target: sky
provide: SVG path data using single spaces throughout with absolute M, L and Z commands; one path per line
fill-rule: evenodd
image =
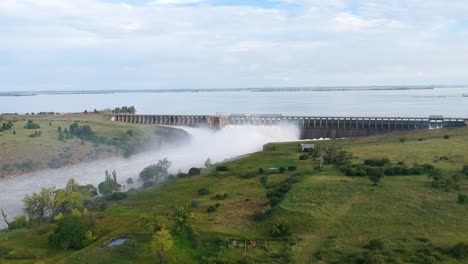
M 468 84 L 468 1 L 462 0 L 208 0 L 0 0 L 0 91 L 123 89 L 230 88 L 311 86 L 433 85 Z

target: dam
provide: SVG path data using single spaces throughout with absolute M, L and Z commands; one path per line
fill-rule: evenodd
M 428 117 L 330 117 L 308 116 L 286 116 L 279 114 L 256 114 L 202 115 L 148 115 L 126 114 L 116 114 L 111 117 L 111 121 L 120 122 L 174 126 L 205 127 L 212 129 L 222 129 L 226 126 L 231 125 L 276 126 L 287 125 L 295 125 L 301 130 L 300 139 L 317 138 L 336 138 L 366 136 L 380 134 L 402 131 L 419 130 L 454 127 L 462 127 L 468 125 L 468 119 L 464 118 L 449 118 L 438 115 L 432 115 Z

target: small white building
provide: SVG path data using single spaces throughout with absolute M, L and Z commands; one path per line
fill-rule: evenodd
M 304 152 L 305 151 L 309 151 L 315 148 L 315 145 L 313 144 L 299 144 L 298 147 L 298 151 Z

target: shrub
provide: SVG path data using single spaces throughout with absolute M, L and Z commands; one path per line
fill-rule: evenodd
M 180 178 L 186 178 L 190 176 L 186 173 L 183 173 L 181 172 L 177 174 L 177 177 Z
M 464 165 L 462 171 L 463 172 L 467 175 L 468 175 L 468 165 Z
M 223 200 L 227 198 L 228 196 L 228 194 L 226 193 L 222 194 L 217 194 L 214 198 L 217 200 Z
M 381 159 L 368 159 L 364 160 L 364 164 L 370 166 L 375 166 L 382 167 L 387 165 L 390 164 L 390 160 L 387 158 L 383 158 Z
M 198 208 L 200 203 L 199 202 L 198 200 L 192 200 L 191 203 L 191 207 L 194 208 Z
M 288 171 L 296 171 L 297 170 L 296 166 L 288 166 L 287 170 L 288 168 Z
M 265 172 L 263 168 L 259 168 L 258 172 L 259 174 L 263 174 Z
M 218 166 L 216 167 L 216 171 L 221 172 L 225 172 L 229 170 L 227 166 L 223 165 Z
M 207 195 L 209 194 L 209 190 L 206 188 L 202 188 L 198 190 L 198 195 Z
M 288 228 L 286 224 L 284 223 L 274 223 L 271 228 L 271 234 L 275 237 L 281 237 L 288 236 L 290 233 Z
M 467 257 L 468 255 L 468 244 L 463 243 L 459 243 L 450 249 L 449 254 L 454 257 L 458 259 L 463 259 Z
M 27 124 L 25 126 L 26 129 L 39 129 L 40 127 L 40 125 L 36 123 L 35 124 L 32 120 L 28 120 Z
M 207 212 L 210 213 L 212 213 L 216 211 L 217 209 L 217 207 L 215 206 L 210 206 L 207 208 Z
M 404 142 L 406 141 L 406 138 L 400 138 L 399 141 L 403 143 Z
M 125 193 L 121 192 L 113 192 L 109 197 L 110 200 L 116 201 L 125 199 L 129 196 Z
M 133 184 L 134 182 L 132 178 L 129 178 L 126 180 L 127 184 Z
M 201 169 L 193 167 L 194 168 L 191 168 L 188 172 L 189 175 L 192 176 L 200 175 L 201 173 Z
M 280 173 L 284 173 L 286 170 L 286 168 L 282 167 L 280 167 L 279 170 Z
M 444 139 L 449 139 L 451 137 L 448 135 L 444 135 Z
M 85 221 L 79 216 L 69 215 L 60 220 L 53 234 L 49 236 L 49 242 L 53 247 L 65 249 L 71 248 L 72 249 L 82 249 L 85 245 L 86 236 L 87 229 Z
M 458 203 L 461 204 L 465 204 L 468 200 L 468 199 L 467 195 L 462 194 L 458 194 Z
M 366 248 L 373 251 L 378 250 L 383 250 L 384 248 L 384 244 L 381 240 L 375 239 L 371 240 L 370 239 L 368 246 L 367 244 Z
M 308 155 L 304 154 L 299 156 L 299 160 L 307 160 L 308 159 Z
M 10 229 L 17 229 L 26 228 L 28 226 L 28 222 L 26 217 L 25 215 L 22 215 L 15 217 L 13 221 L 11 222 L 10 223 Z

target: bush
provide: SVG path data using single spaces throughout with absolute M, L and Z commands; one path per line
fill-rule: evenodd
M 404 142 L 406 141 L 406 138 L 400 138 L 399 141 L 403 143 Z
M 265 172 L 263 168 L 259 168 L 258 172 L 259 174 L 263 174 Z
M 216 212 L 217 208 L 216 206 L 210 206 L 207 208 L 207 212 L 210 213 Z
M 383 158 L 381 159 L 368 159 L 364 160 L 364 164 L 369 166 L 373 166 L 382 167 L 387 165 L 390 164 L 390 160 L 387 158 Z
M 65 249 L 80 249 L 86 246 L 85 245 L 87 227 L 85 222 L 80 216 L 69 215 L 60 220 L 53 234 L 49 236 L 49 242 L 53 247 Z
M 200 203 L 198 200 L 192 200 L 191 203 L 191 207 L 194 208 L 198 208 Z
M 26 129 L 39 129 L 40 127 L 40 125 L 36 123 L 35 124 L 32 120 L 28 120 L 27 124 L 25 126 Z
M 271 230 L 271 234 L 275 237 L 281 237 L 288 236 L 290 233 L 288 228 L 286 224 L 284 223 L 274 223 L 272 226 Z
M 125 199 L 129 196 L 125 193 L 121 192 L 114 192 L 109 196 L 109 200 L 110 200 L 116 201 Z
M 198 190 L 198 195 L 207 195 L 209 194 L 209 190 L 206 188 L 202 188 Z
M 201 169 L 193 167 L 194 168 L 191 168 L 188 172 L 189 175 L 192 176 L 200 175 L 201 173 Z
M 371 240 L 370 240 L 368 245 L 364 248 L 366 248 L 372 251 L 379 250 L 383 250 L 384 248 L 384 244 L 381 240 L 375 239 Z
M 467 175 L 468 175 L 468 165 L 464 165 L 462 171 L 463 172 Z
M 297 169 L 297 167 L 295 166 L 288 166 L 287 170 L 288 168 L 288 171 L 296 171 Z
M 280 173 L 284 173 L 286 170 L 286 168 L 282 167 L 280 167 L 279 170 Z
M 299 160 L 307 160 L 308 159 L 308 155 L 304 154 L 299 156 Z
M 15 217 L 13 221 L 11 222 L 10 223 L 10 229 L 17 229 L 26 228 L 28 225 L 28 221 L 25 215 L 21 215 L 16 217 Z
M 458 203 L 461 204 L 465 204 L 468 200 L 468 199 L 467 195 L 462 194 L 458 194 Z
M 214 198 L 217 200 L 223 200 L 227 198 L 228 196 L 228 194 L 226 193 L 222 194 L 217 194 Z
M 127 184 L 133 184 L 134 182 L 132 178 L 129 178 L 126 180 Z
M 454 257 L 458 259 L 463 259 L 467 257 L 468 255 L 468 244 L 463 243 L 459 243 L 450 249 L 449 254 Z
M 449 139 L 451 137 L 448 135 L 444 135 L 444 139 Z
M 218 166 L 216 167 L 216 171 L 221 172 L 225 172 L 229 170 L 227 166 L 223 165 Z

